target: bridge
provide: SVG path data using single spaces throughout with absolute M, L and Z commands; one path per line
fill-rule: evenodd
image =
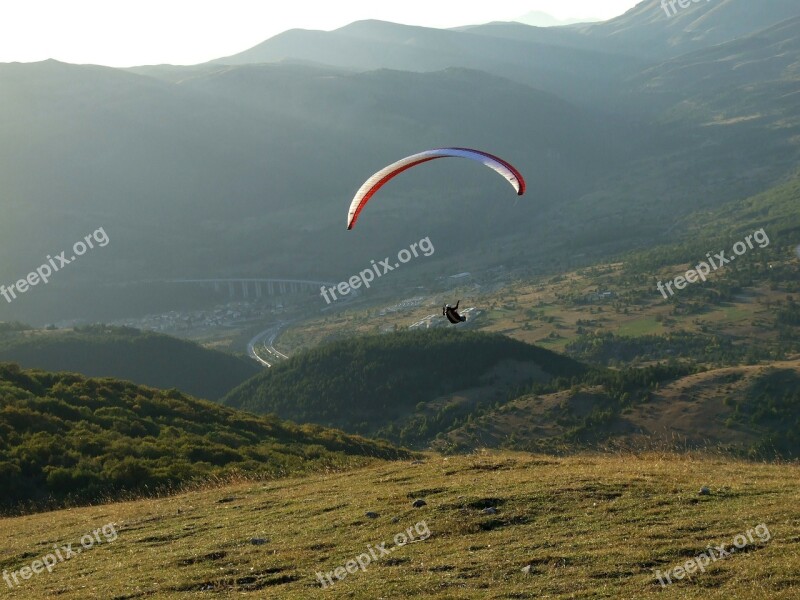
M 215 292 L 219 292 L 227 288 L 230 299 L 237 298 L 237 290 L 243 299 L 292 294 L 319 294 L 321 286 L 332 287 L 335 283 L 318 281 L 286 279 L 257 279 L 237 278 L 235 279 L 191 279 L 173 280 L 169 283 L 190 284 L 206 287 L 213 287 Z

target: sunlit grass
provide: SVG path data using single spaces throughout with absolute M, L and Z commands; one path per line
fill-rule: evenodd
M 653 317 L 646 317 L 644 318 L 621 323 L 616 327 L 615 334 L 623 336 L 640 336 L 665 333 L 662 323 L 657 320 Z
M 75 542 L 85 533 L 114 520 L 120 537 L 25 581 L 8 596 L 36 600 L 92 598 L 205 598 L 238 597 L 296 599 L 328 597 L 364 599 L 425 598 L 457 599 L 544 598 L 692 598 L 794 599 L 800 582 L 800 530 L 798 466 L 755 464 L 707 455 L 683 456 L 669 454 L 583 455 L 561 458 L 514 453 L 494 452 L 460 457 L 427 456 L 425 464 L 384 463 L 343 473 L 307 476 L 266 483 L 247 482 L 160 499 L 116 504 L 1 520 L 4 540 L 0 569 L 17 570 L 49 551 L 55 543 Z M 731 544 L 734 536 L 765 523 L 773 537 L 662 590 L 652 569 L 668 570 L 703 552 L 709 544 Z M 324 591 L 316 580 L 315 571 L 329 572 L 384 541 L 424 520 L 432 533 L 429 539 L 400 548 Z M 415 497 L 425 497 L 429 505 L 417 510 L 410 505 Z M 485 505 L 498 508 L 494 516 L 480 513 Z M 708 497 L 697 494 L 703 485 L 711 488 Z M 378 519 L 365 518 L 365 511 L 377 511 Z M 253 538 L 268 540 L 262 545 L 251 544 Z M 520 570 L 531 564 L 530 575 Z

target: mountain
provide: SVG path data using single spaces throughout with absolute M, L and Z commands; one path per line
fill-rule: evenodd
M 645 70 L 632 80 L 633 91 L 641 93 L 641 100 L 663 115 L 661 120 L 671 123 L 689 120 L 693 126 L 735 131 L 755 127 L 765 131 L 779 131 L 787 142 L 796 138 L 799 109 L 794 95 L 800 80 L 800 14 L 776 25 L 706 49 L 687 53 Z
M 538 27 L 549 27 L 599 21 L 601 19 L 593 18 L 587 18 L 581 19 L 575 18 L 563 19 L 558 19 L 547 13 L 540 11 L 530 11 L 513 20 L 527 25 Z
M 557 27 L 534 27 L 517 23 L 504 23 L 500 22 L 460 28 L 464 32 L 496 38 L 574 48 L 638 58 L 642 62 L 659 63 L 684 54 L 714 47 L 758 32 L 800 15 L 800 7 L 792 0 L 766 0 L 757 4 L 744 0 L 722 0 L 710 2 L 692 2 L 685 9 L 674 3 L 675 10 L 663 8 L 661 0 L 644 0 L 621 16 L 606 21 Z
M 222 402 L 226 405 L 259 413 L 273 413 L 292 420 L 334 426 L 345 430 L 413 443 L 426 442 L 439 431 L 482 406 L 505 400 L 513 389 L 536 382 L 546 383 L 557 377 L 568 378 L 583 373 L 586 369 L 577 362 L 546 350 L 495 335 L 453 331 L 431 330 L 416 332 L 406 332 L 338 341 L 300 354 L 262 373 L 230 392 Z M 435 414 L 421 420 L 414 414 L 432 409 Z
M 171 279 L 237 276 L 333 280 L 363 267 L 363 256 L 385 256 L 386 247 L 399 248 L 426 234 L 438 242 L 436 259 L 464 250 L 459 240 L 468 235 L 475 241 L 495 237 L 519 221 L 534 223 L 542 207 L 592 190 L 591 180 L 628 162 L 633 152 L 609 135 L 612 128 L 601 119 L 550 94 L 486 73 L 453 69 L 435 73 L 380 71 L 359 73 L 295 64 L 228 66 L 187 69 L 183 78 L 171 67 L 159 78 L 123 70 L 49 63 L 0 65 L 0 127 L 15 144 L 1 144 L 0 175 L 4 182 L 6 217 L 0 223 L 2 245 L 15 251 L 0 266 L 2 281 L 16 281 L 45 260 L 102 226 L 110 240 L 11 303 L 0 302 L 0 319 L 45 323 L 73 316 L 110 320 L 127 314 L 111 314 L 115 307 L 131 314 L 130 298 L 151 303 L 153 296 L 135 288 L 136 283 Z M 508 191 L 492 174 L 457 161 L 404 174 L 403 184 L 371 213 L 408 214 L 385 228 L 363 228 L 355 237 L 341 227 L 350 197 L 366 177 L 385 164 L 425 147 L 457 145 L 485 148 L 505 157 L 530 174 L 530 191 L 539 202 L 520 202 L 516 212 L 499 211 L 494 220 L 452 222 L 453 206 L 471 215 Z M 440 201 L 431 205 L 429 191 L 435 188 Z
M 168 336 L 129 328 L 96 325 L 65 331 L 21 331 L 0 333 L 0 362 L 15 362 L 26 368 L 33 368 L 51 371 L 68 371 L 92 377 L 111 377 L 162 389 L 175 388 L 197 397 L 216 400 L 261 370 L 252 360 L 201 347 L 197 344 Z
M 706 2 L 692 2 L 684 9 L 674 2 L 665 10 L 661 0 L 644 0 L 623 15 L 607 21 L 573 27 L 580 34 L 599 41 L 609 50 L 614 49 L 653 58 L 663 59 L 710 47 L 742 37 L 773 26 L 785 20 L 800 16 L 800 6 L 795 0 L 766 0 L 756 3 L 745 0 L 717 0 Z
M 77 503 L 96 503 L 129 494 L 141 495 L 159 493 L 212 479 L 246 475 L 253 477 L 273 478 L 303 471 L 337 468 L 366 462 L 373 457 L 396 459 L 410 456 L 385 444 L 317 427 L 301 427 L 269 417 L 254 417 L 205 401 L 197 400 L 173 390 L 166 392 L 109 379 L 88 379 L 81 376 L 20 369 L 15 365 L 0 365 L 0 485 L 3 490 L 0 509 L 15 511 Z
M 551 29 L 536 28 L 514 23 L 492 23 L 445 32 L 449 37 L 438 37 L 438 31 L 373 22 L 360 22 L 328 34 L 304 32 L 303 48 L 270 40 L 238 58 L 269 60 L 287 56 L 311 57 L 320 47 L 350 69 L 387 65 L 384 56 L 401 61 L 410 48 L 430 47 L 435 61 L 460 40 L 458 34 L 483 38 L 483 42 L 465 44 L 478 50 L 485 45 L 505 54 L 512 49 L 507 43 L 516 43 L 520 57 L 539 57 L 543 46 L 548 65 L 559 65 L 560 58 L 576 53 L 608 57 L 621 69 L 614 74 L 592 62 L 613 89 L 605 102 L 602 93 L 571 65 L 560 69 L 558 83 L 522 67 L 502 74 L 563 97 L 623 128 L 612 136 L 625 142 L 636 156 L 624 168 L 596 181 L 593 191 L 562 204 L 559 214 L 543 214 L 554 226 L 547 231 L 528 231 L 549 248 L 560 242 L 548 235 L 556 229 L 572 249 L 583 240 L 614 240 L 631 245 L 647 245 L 678 214 L 686 214 L 748 197 L 780 181 L 799 161 L 796 103 L 792 94 L 797 85 L 797 2 L 776 0 L 755 5 L 745 0 L 727 0 L 723 2 L 693 4 L 670 19 L 656 2 L 644 2 L 622 16 L 604 23 Z M 422 70 L 431 58 L 415 56 L 396 66 Z M 337 53 L 352 43 L 361 44 L 350 58 Z M 461 45 L 458 57 L 446 60 L 465 61 L 470 52 Z M 637 64 L 628 63 L 622 56 L 636 57 Z M 399 49 L 384 48 L 383 44 L 403 46 Z M 369 66 L 357 56 L 369 56 Z M 480 51 L 483 60 L 492 53 Z
M 679 15 L 656 19 L 650 2 L 607 24 L 543 28 L 503 22 L 447 31 L 372 21 L 357 22 L 334 32 L 289 31 L 229 60 L 189 67 L 163 66 L 120 70 L 54 62 L 0 65 L 0 176 L 4 183 L 0 242 L 8 258 L 0 264 L 0 281 L 13 282 L 101 226 L 111 240 L 11 303 L 0 302 L 0 319 L 44 324 L 70 318 L 105 320 L 173 308 L 192 294 L 166 296 L 161 288 L 177 278 L 272 277 L 337 281 L 363 269 L 364 257 L 383 257 L 427 235 L 436 244 L 436 256 L 392 280 L 401 288 L 405 277 L 427 285 L 443 275 L 511 264 L 536 271 L 560 269 L 578 256 L 603 258 L 671 236 L 673 224 L 689 215 L 750 197 L 785 179 L 799 161 L 796 125 L 796 19 L 784 19 L 793 7 L 779 0 L 763 3 L 754 18 L 741 0 L 694 4 Z M 341 225 L 349 201 L 363 180 L 379 168 L 415 151 L 445 145 L 479 147 L 508 159 L 526 175 L 530 192 L 517 202 L 504 202 L 508 190 L 490 173 L 455 160 L 421 166 L 389 185 L 365 217 L 381 224 L 347 233 Z M 727 36 L 741 36 L 709 47 L 717 37 L 654 54 L 638 49 L 635 34 L 650 26 L 654 47 L 668 46 L 675 20 L 695 15 L 696 27 L 712 27 L 696 14 L 713 6 Z
M 479 70 L 512 79 L 561 96 L 573 103 L 584 102 L 590 89 L 595 103 L 612 93 L 617 82 L 648 64 L 635 56 L 606 52 L 594 47 L 586 48 L 568 43 L 552 43 L 550 39 L 577 38 L 578 34 L 541 33 L 546 30 L 520 25 L 535 35 L 525 38 L 490 36 L 475 34 L 472 27 L 445 30 L 370 20 L 356 22 L 334 31 L 289 30 L 239 54 L 218 59 L 215 63 L 233 65 L 271 63 L 289 59 L 330 65 L 340 68 L 362 71 L 386 68 L 416 72 L 430 72 L 455 67 Z

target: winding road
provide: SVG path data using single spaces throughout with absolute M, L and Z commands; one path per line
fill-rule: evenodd
M 251 339 L 247 347 L 247 351 L 249 356 L 264 366 L 270 367 L 281 360 L 287 360 L 288 356 L 275 349 L 273 344 L 280 332 L 288 323 L 279 322 L 277 325 L 273 325 L 272 327 L 261 332 Z M 261 341 L 266 338 L 266 342 L 263 345 L 267 353 L 264 357 L 260 356 L 256 350 Z

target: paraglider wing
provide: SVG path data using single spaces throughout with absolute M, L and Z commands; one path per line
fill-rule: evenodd
M 489 153 L 466 148 L 441 148 L 423 152 L 407 157 L 388 166 L 371 176 L 360 188 L 353 199 L 348 212 L 347 229 L 353 228 L 362 210 L 377 191 L 389 181 L 401 173 L 422 163 L 440 158 L 455 157 L 471 159 L 482 163 L 507 179 L 520 197 L 525 193 L 526 185 L 522 175 L 509 163 Z

